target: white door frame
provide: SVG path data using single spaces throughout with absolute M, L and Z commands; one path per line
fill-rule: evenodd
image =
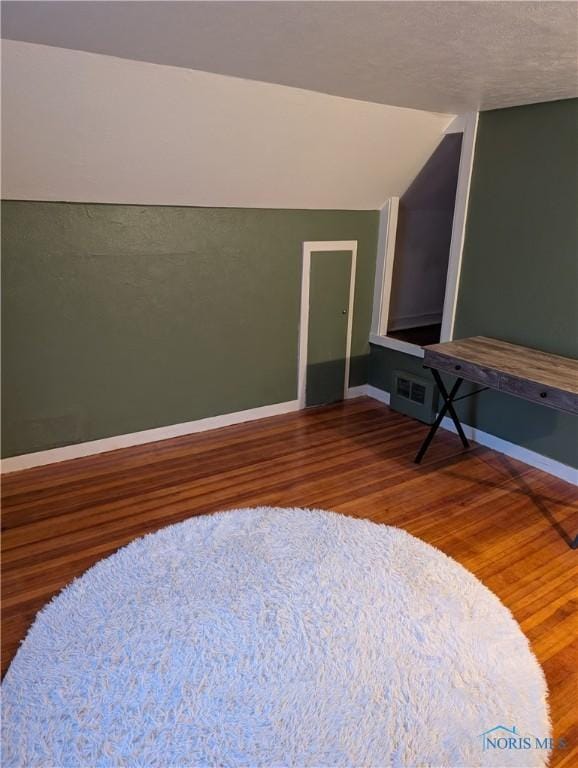
M 376 263 L 376 273 L 375 277 L 371 333 L 380 336 L 386 336 L 389 316 L 389 309 L 393 277 L 393 269 L 395 253 L 396 235 L 399 207 L 399 196 L 394 196 L 388 200 L 380 211 L 378 241 L 378 257 Z
M 311 253 L 327 251 L 350 251 L 352 255 L 351 263 L 346 348 L 344 383 L 344 397 L 346 396 L 349 385 L 349 380 L 351 345 L 356 271 L 357 241 L 304 241 L 302 255 L 302 272 L 298 362 L 298 400 L 300 408 L 304 408 L 306 403 L 307 354 L 308 344 L 309 306 L 311 257 Z
M 469 198 L 478 121 L 478 112 L 472 112 L 456 117 L 444 131 L 444 135 L 459 132 L 463 133 L 455 202 L 441 329 L 440 341 L 450 341 L 453 336 Z M 371 343 L 411 354 L 418 357 L 423 357 L 423 349 L 418 345 L 396 339 L 387 335 L 390 298 L 393 270 L 399 201 L 399 197 L 393 197 L 385 203 L 380 213 L 380 223 L 372 320 L 370 338 Z
M 471 183 L 473 172 L 474 157 L 479 115 L 477 111 L 463 115 L 463 134 L 452 229 L 442 321 L 440 341 L 448 341 L 453 339 L 464 244 Z

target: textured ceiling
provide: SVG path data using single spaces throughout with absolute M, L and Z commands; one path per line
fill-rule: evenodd
M 440 112 L 453 113 L 573 97 L 578 95 L 578 5 L 573 2 L 102 2 L 52 2 L 2 2 L 3 37 L 282 84 L 368 101 Z

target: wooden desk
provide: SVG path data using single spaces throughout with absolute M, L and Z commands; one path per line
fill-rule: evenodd
M 448 412 L 465 448 L 469 445 L 453 405 L 456 401 L 488 389 L 493 389 L 564 412 L 578 414 L 578 361 L 485 337 L 472 337 L 465 339 L 432 345 L 424 348 L 424 366 L 430 368 L 444 402 L 436 419 L 415 458 L 415 463 L 420 463 L 444 417 Z M 482 388 L 462 397 L 456 397 L 463 380 L 481 384 Z M 439 372 L 451 374 L 457 378 L 449 393 Z M 573 548 L 578 548 L 578 535 L 573 541 Z
M 437 344 L 425 347 L 424 364 L 428 367 L 455 375 L 467 380 L 559 410 L 578 414 L 578 361 L 501 341 L 483 337 L 473 337 L 467 339 Z

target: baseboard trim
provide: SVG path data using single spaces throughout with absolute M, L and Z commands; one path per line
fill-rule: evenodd
M 0 472 L 4 474 L 22 470 L 130 447 L 206 431 L 236 424 L 283 414 L 299 410 L 299 400 L 289 401 L 182 423 L 96 440 L 2 459 Z
M 578 486 L 578 470 L 553 459 L 466 424 L 462 424 L 463 428 L 467 438 L 509 457 L 520 461 L 528 465 L 546 472 L 572 484 Z M 390 401 L 390 393 L 370 385 L 366 385 L 364 394 L 388 405 Z M 449 431 L 456 433 L 454 425 L 449 417 L 445 417 L 440 426 Z
M 464 424 L 463 428 L 467 438 L 493 450 L 553 475 L 578 487 L 578 470 L 553 459 L 468 425 Z M 450 418 L 444 417 L 441 426 L 445 429 L 457 434 L 455 427 Z
M 349 387 L 346 391 L 345 396 L 345 400 L 365 396 L 367 395 L 367 385 L 359 385 L 361 386 Z
M 178 424 L 166 426 L 43 451 L 7 458 L 1 461 L 0 472 L 4 474 L 125 448 L 211 430 L 232 425 L 297 411 L 300 409 L 299 400 L 284 402 Z M 517 445 L 464 423 L 464 432 L 469 439 L 503 454 L 546 472 L 578 487 L 578 470 L 548 457 Z M 346 399 L 368 396 L 386 405 L 390 404 L 390 393 L 369 384 L 347 388 Z M 441 428 L 456 433 L 452 420 L 446 417 L 442 422 Z
M 365 394 L 370 397 L 379 401 L 384 404 L 389 405 L 390 403 L 390 393 L 368 384 L 366 386 L 366 390 Z

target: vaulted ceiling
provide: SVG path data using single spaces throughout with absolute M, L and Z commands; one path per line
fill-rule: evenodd
M 8 38 L 281 84 L 362 100 L 445 113 L 494 108 L 578 96 L 577 45 L 578 4 L 571 2 L 120 2 L 55 2 L 2 2 L 3 36 Z
M 2 51 L 2 194 L 11 199 L 231 207 L 356 209 L 379 209 L 388 197 L 402 193 L 439 142 L 450 116 L 354 100 L 268 83 L 54 47 L 5 40 Z

